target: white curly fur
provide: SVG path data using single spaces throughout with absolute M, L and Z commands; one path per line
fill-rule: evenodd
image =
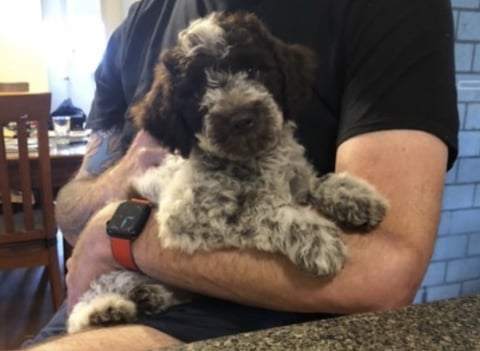
M 137 314 L 136 304 L 128 298 L 120 294 L 112 293 L 103 293 L 92 300 L 88 302 L 82 301 L 77 303 L 74 307 L 68 320 L 68 333 L 74 333 L 91 327 L 97 325 L 105 323 L 105 324 L 126 323 L 134 321 Z M 114 318 L 116 314 L 119 318 Z M 108 312 L 112 310 L 112 314 Z M 102 316 L 104 317 L 102 321 Z

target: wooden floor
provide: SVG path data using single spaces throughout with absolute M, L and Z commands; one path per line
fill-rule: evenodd
M 0 270 L 0 350 L 6 350 L 19 348 L 23 341 L 30 338 L 36 334 L 46 322 L 50 319 L 53 314 L 53 310 L 48 281 L 46 271 L 42 268 L 28 269 Z M 60 249 L 60 263 L 63 263 L 63 254 Z

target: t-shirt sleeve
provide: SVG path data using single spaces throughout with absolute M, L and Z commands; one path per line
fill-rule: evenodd
M 114 32 L 109 40 L 107 47 L 101 62 L 95 72 L 95 81 L 96 89 L 87 121 L 87 127 L 96 130 L 107 130 L 120 123 L 123 123 L 126 105 L 122 87 L 118 63 L 118 50 L 119 32 Z
M 123 52 L 128 34 L 128 29 L 136 15 L 137 9 L 139 3 L 134 3 L 129 10 L 128 16 L 112 34 L 108 41 L 103 57 L 94 74 L 96 89 L 87 121 L 87 127 L 96 130 L 106 130 L 115 126 L 121 127 L 125 121 L 125 115 L 127 108 L 127 104 L 122 82 L 122 64 Z
M 449 149 L 448 167 L 452 166 L 457 154 L 458 117 L 455 85 L 453 43 L 453 27 L 452 14 L 449 0 L 372 0 L 352 2 L 342 40 L 345 69 L 344 74 L 345 78 L 338 138 L 338 144 L 353 136 L 368 132 L 392 129 L 410 129 L 421 130 L 434 134 L 446 143 Z

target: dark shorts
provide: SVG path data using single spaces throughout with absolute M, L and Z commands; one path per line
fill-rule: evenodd
M 297 323 L 331 317 L 331 315 L 321 314 L 306 314 L 282 312 L 250 307 L 216 299 L 203 297 L 186 304 L 178 305 L 158 314 L 141 318 L 137 324 L 148 326 L 174 337 L 184 342 L 190 342 L 239 333 Z M 65 302 L 50 321 L 39 333 L 35 338 L 24 343 L 24 347 L 44 340 L 50 337 L 65 334 L 66 308 Z

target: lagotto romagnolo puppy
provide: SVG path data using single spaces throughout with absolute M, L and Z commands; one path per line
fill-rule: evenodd
M 231 14 L 216 13 L 194 21 L 179 34 L 177 45 L 161 53 L 151 89 L 130 111 L 139 127 L 144 128 L 172 152 L 161 166 L 150 170 L 133 184 L 137 191 L 159 205 L 156 217 L 160 227 L 159 238 L 164 246 L 190 253 L 199 250 L 208 251 L 226 247 L 251 248 L 284 255 L 304 271 L 321 276 L 332 276 L 341 269 L 346 256 L 346 249 L 339 237 L 339 228 L 370 230 L 383 219 L 387 203 L 370 185 L 344 174 L 329 174 L 319 178 L 304 156 L 304 149 L 294 138 L 294 116 L 312 85 L 315 58 L 308 48 L 285 43 L 273 36 L 260 20 L 252 14 L 240 13 Z M 68 322 L 69 333 L 92 326 L 122 323 L 134 320 L 139 313 L 155 313 L 186 300 L 185 296 L 138 273 L 127 271 L 116 271 L 100 277 L 74 308 Z

